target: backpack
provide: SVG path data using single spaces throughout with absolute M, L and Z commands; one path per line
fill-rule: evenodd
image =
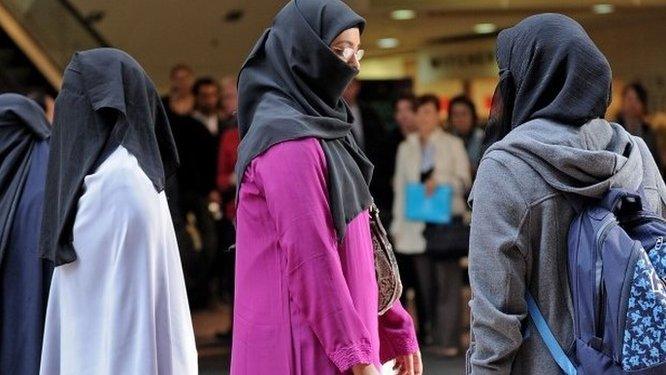
M 568 237 L 568 274 L 574 313 L 574 349 L 568 356 L 557 342 L 541 313 L 535 300 L 530 294 L 526 293 L 529 315 L 552 356 L 565 374 L 633 374 L 637 375 L 666 374 L 666 248 L 664 241 L 666 234 L 666 221 L 648 210 L 640 194 L 620 189 L 611 189 L 601 200 L 585 207 L 572 223 Z

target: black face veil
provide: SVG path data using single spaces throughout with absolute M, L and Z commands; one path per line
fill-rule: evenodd
M 580 126 L 595 118 L 603 117 L 609 104 L 611 89 L 611 71 L 608 61 L 580 25 L 569 17 L 558 14 L 542 14 L 529 17 L 513 27 L 502 31 L 498 36 L 496 49 L 497 61 L 500 71 L 500 80 L 493 97 L 488 127 L 490 144 L 500 140 L 513 129 L 533 119 L 542 118 L 573 126 Z
M 238 118 L 241 137 L 236 173 L 241 180 L 247 167 L 253 159 L 277 143 L 301 138 L 312 137 L 320 139 L 327 161 L 328 168 L 329 202 L 336 231 L 339 239 L 344 237 L 346 225 L 373 202 L 368 187 L 373 167 L 355 142 L 351 133 L 351 113 L 341 97 L 344 89 L 358 72 L 339 59 L 328 46 L 342 31 L 356 27 L 363 31 L 365 21 L 340 0 L 291 0 L 276 17 L 271 28 L 265 31 L 251 52 L 239 75 L 239 101 Z
M 9 236 L 15 212 L 28 174 L 33 147 L 36 143 L 49 137 L 50 129 L 43 111 L 35 102 L 23 96 L 15 94 L 1 94 L 0 99 L 0 265 L 8 244 Z
M 56 266 L 74 261 L 77 256 L 72 244 L 72 229 L 78 200 L 81 195 L 84 177 L 94 172 L 96 168 L 118 145 L 122 145 L 137 158 L 140 167 L 152 182 L 157 191 L 163 191 L 166 178 L 175 172 L 178 162 L 176 149 L 165 112 L 156 89 L 148 76 L 137 62 L 127 54 L 119 50 L 107 48 L 100 48 L 75 54 L 65 72 L 62 90 L 56 100 L 54 126 L 47 180 L 43 221 L 40 247 L 42 256 L 54 262 Z

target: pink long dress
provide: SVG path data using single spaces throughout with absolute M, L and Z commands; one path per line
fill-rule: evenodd
M 364 212 L 349 223 L 344 240 L 338 244 L 328 204 L 326 159 L 318 139 L 309 138 L 277 144 L 254 160 L 245 173 L 241 188 L 237 218 L 236 291 L 234 311 L 234 329 L 231 375 L 283 374 L 308 375 L 351 374 L 351 367 L 360 363 L 370 363 L 379 368 L 380 364 L 401 355 L 413 353 L 418 349 L 412 319 L 398 302 L 383 316 L 377 315 L 377 290 L 368 213 Z

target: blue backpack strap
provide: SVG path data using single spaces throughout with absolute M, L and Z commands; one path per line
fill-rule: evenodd
M 529 292 L 526 292 L 526 300 L 530 317 L 537 329 L 543 341 L 546 345 L 552 357 L 563 371 L 568 375 L 576 375 L 577 371 L 574 365 L 570 359 L 565 353 L 555 338 L 532 296 Z

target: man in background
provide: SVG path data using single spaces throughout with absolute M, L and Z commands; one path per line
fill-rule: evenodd
M 183 203 L 181 184 L 185 184 L 188 177 L 182 166 L 188 164 L 183 153 L 188 146 L 187 137 L 188 131 L 191 127 L 194 120 L 191 117 L 194 105 L 194 96 L 192 92 L 192 88 L 194 81 L 194 73 L 191 67 L 180 62 L 172 67 L 169 74 L 169 81 L 170 85 L 168 93 L 162 97 L 162 102 L 165 109 L 180 158 L 181 166 L 175 175 L 168 178 L 166 182 L 165 192 L 169 205 L 172 220 L 177 239 L 188 295 L 191 296 L 196 286 L 194 280 L 196 273 L 195 265 L 196 257 L 194 244 L 186 229 L 186 212 Z
M 634 82 L 624 87 L 622 94 L 622 100 L 621 111 L 618 116 L 617 122 L 621 125 L 631 134 L 639 137 L 644 140 L 656 162 L 659 169 L 663 174 L 664 170 L 657 144 L 657 136 L 651 126 L 646 119 L 648 112 L 648 93 L 644 86 L 638 82 Z
M 204 77 L 199 79 L 194 83 L 193 92 L 195 96 L 195 108 L 192 117 L 203 124 L 213 137 L 219 136 L 224 129 L 220 115 L 220 105 L 222 89 L 219 83 L 211 77 Z
M 181 162 L 179 173 L 179 186 L 182 210 L 187 224 L 187 230 L 193 243 L 194 251 L 190 267 L 192 277 L 191 282 L 190 302 L 193 308 L 207 308 L 212 298 L 211 290 L 214 273 L 214 262 L 217 256 L 219 244 L 218 221 L 221 217 L 221 198 L 216 186 L 217 162 L 220 135 L 224 128 L 219 117 L 220 87 L 216 80 L 208 77 L 197 79 L 192 88 L 194 104 L 191 116 L 184 116 L 178 125 L 179 131 L 175 132 L 180 139 L 177 143 Z

